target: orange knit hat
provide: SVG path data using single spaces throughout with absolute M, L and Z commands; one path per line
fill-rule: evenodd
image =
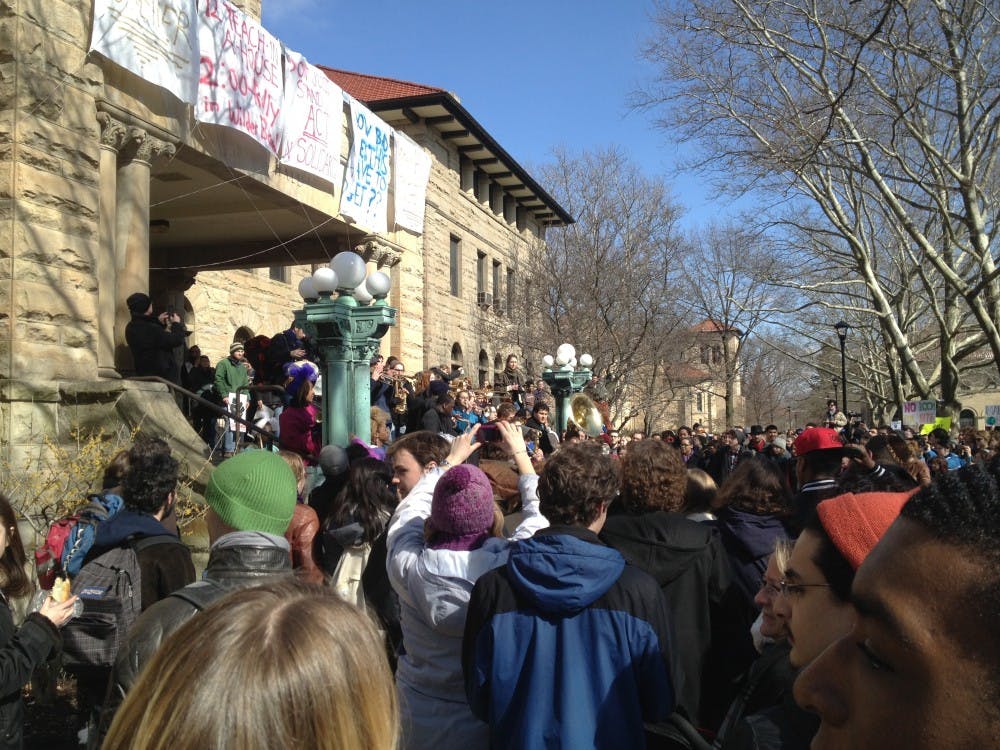
M 903 506 L 916 490 L 908 492 L 876 492 L 856 494 L 848 493 L 818 503 L 817 512 L 821 524 L 835 546 L 855 571 L 899 514 Z

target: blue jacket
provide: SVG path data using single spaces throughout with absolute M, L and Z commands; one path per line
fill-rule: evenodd
M 601 543 L 596 535 L 585 529 L 563 526 L 546 529 L 512 547 L 508 564 L 483 575 L 477 582 L 470 601 L 463 643 L 463 670 L 468 700 L 474 714 L 489 723 L 492 748 L 644 748 L 643 722 L 664 720 L 674 708 L 674 692 L 669 665 L 670 641 L 667 605 L 654 578 L 627 564 L 621 554 Z

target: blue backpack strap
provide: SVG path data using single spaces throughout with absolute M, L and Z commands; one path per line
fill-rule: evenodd
M 93 545 L 96 538 L 96 531 L 99 524 L 118 514 L 124 506 L 123 498 L 113 493 L 103 493 L 90 496 L 88 504 L 80 511 L 79 520 L 71 531 L 62 555 L 62 567 L 71 577 L 78 574 L 86 557 Z

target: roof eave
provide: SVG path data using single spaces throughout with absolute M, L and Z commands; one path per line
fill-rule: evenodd
M 545 205 L 559 217 L 564 225 L 576 223 L 574 217 L 534 180 L 526 170 L 521 166 L 451 94 L 442 92 L 364 102 L 366 106 L 375 112 L 397 109 L 411 109 L 415 107 L 437 104 L 443 107 L 489 151 L 502 161 Z

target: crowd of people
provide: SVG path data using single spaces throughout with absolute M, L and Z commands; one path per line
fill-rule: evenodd
M 397 358 L 372 361 L 372 439 L 341 446 L 288 442 L 281 454 L 240 445 L 215 469 L 205 492 L 211 556 L 200 580 L 175 548 L 153 546 L 142 558 L 142 614 L 127 631 L 109 673 L 86 678 L 94 695 L 94 732 L 110 748 L 202 747 L 475 748 L 902 748 L 923 750 L 994 746 L 1000 725 L 1000 456 L 1000 433 L 896 430 L 841 422 L 835 403 L 815 423 L 783 432 L 773 425 L 710 431 L 697 424 L 645 434 L 605 428 L 599 436 L 555 426 L 552 396 L 522 376 L 512 355 L 499 385 L 484 393 L 468 388 L 461 373 L 434 367 L 411 379 Z M 114 478 L 128 513 L 98 533 L 99 549 L 115 544 L 123 533 L 169 535 L 177 468 L 163 445 L 141 441 L 129 451 Z M 17 725 L 20 687 L 59 644 L 59 630 L 71 617 L 70 604 L 48 600 L 20 626 L 0 607 L 0 651 L 8 726 Z M 24 554 L 8 502 L 0 501 L 3 600 L 25 594 Z M 282 370 L 291 409 L 309 409 L 314 382 L 309 373 Z

